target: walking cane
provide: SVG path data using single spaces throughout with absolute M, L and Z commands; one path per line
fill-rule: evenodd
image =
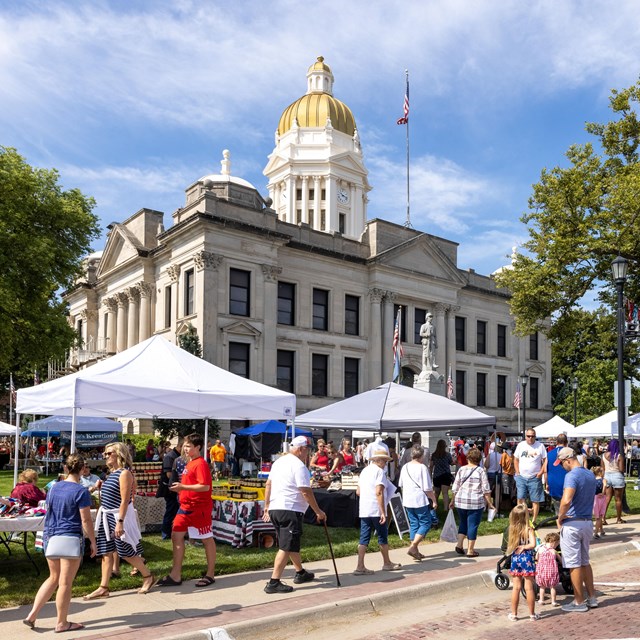
M 324 519 L 323 522 L 325 532 L 333 564 L 337 583 L 337 587 L 341 587 L 341 585 L 338 573 L 334 554 L 326 523 L 326 519 Z

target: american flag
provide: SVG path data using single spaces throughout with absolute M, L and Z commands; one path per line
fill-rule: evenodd
M 11 372 L 10 377 L 10 393 L 13 406 L 15 406 L 17 399 L 17 391 L 13 381 L 12 374 Z
M 404 354 L 401 339 L 400 329 L 401 325 L 401 308 L 399 308 L 396 318 L 393 337 L 393 343 L 392 347 L 394 356 L 394 367 L 393 380 L 395 381 L 399 379 L 401 374 L 401 359 Z
M 400 125 L 408 124 L 409 110 L 409 81 L 407 76 L 406 85 L 406 90 L 404 98 L 403 109 L 403 117 L 397 120 L 397 124 Z
M 521 405 L 521 398 L 519 381 L 516 386 L 516 390 L 513 402 L 513 407 L 519 409 Z
M 448 399 L 452 399 L 454 394 L 454 388 L 452 376 L 452 370 L 451 365 L 449 365 L 449 369 L 447 381 L 447 397 Z

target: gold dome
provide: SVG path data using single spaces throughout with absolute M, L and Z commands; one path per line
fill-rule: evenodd
M 313 127 L 324 128 L 328 117 L 331 121 L 331 125 L 335 129 L 353 137 L 356 128 L 354 116 L 349 108 L 345 104 L 326 93 L 312 93 L 303 96 L 286 108 L 282 114 L 278 126 L 278 134 L 282 135 L 291 129 L 295 118 L 300 127 Z
M 316 62 L 309 67 L 308 72 L 309 73 L 313 71 L 325 71 L 332 74 L 330 67 L 324 62 L 324 58 L 322 56 L 318 56 Z

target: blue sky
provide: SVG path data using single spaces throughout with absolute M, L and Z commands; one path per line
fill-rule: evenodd
M 413 227 L 460 242 L 458 266 L 487 274 L 506 263 L 511 247 L 527 239 L 526 229 L 519 221 L 542 168 L 562 164 L 569 145 L 591 140 L 584 130 L 585 121 L 608 121 L 610 89 L 630 86 L 640 77 L 640 12 L 636 1 L 565 0 L 424 0 L 397 2 L 366 0 L 301 2 L 292 0 L 246 1 L 183 0 L 39 2 L 4 0 L 0 6 L 0 145 L 16 147 L 30 164 L 59 169 L 62 183 L 95 197 L 102 225 L 125 219 L 142 207 L 164 210 L 169 227 L 173 210 L 184 204 L 184 189 L 201 176 L 219 171 L 223 148 L 231 151 L 232 173 L 250 181 L 266 196 L 266 178 L 261 174 L 274 145 L 274 133 L 282 110 L 306 91 L 306 70 L 322 54 L 335 75 L 334 95 L 353 109 L 371 182 L 369 216 L 405 222 L 405 128 L 395 124 L 402 112 L 406 68 L 411 80 L 411 206 Z

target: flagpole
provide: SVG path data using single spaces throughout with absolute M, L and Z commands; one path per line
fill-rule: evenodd
M 407 199 L 407 206 L 405 226 L 410 228 L 412 227 L 410 217 L 410 149 L 409 126 L 409 120 L 407 117 L 406 128 L 406 177 Z M 406 96 L 408 101 L 409 95 L 409 74 L 408 70 L 405 70 L 406 78 Z
M 398 314 L 398 321 L 399 329 L 398 327 L 399 335 L 398 353 L 399 369 L 398 384 L 402 384 L 402 368 L 400 348 L 401 343 L 402 319 L 402 307 L 403 306 L 399 305 Z

